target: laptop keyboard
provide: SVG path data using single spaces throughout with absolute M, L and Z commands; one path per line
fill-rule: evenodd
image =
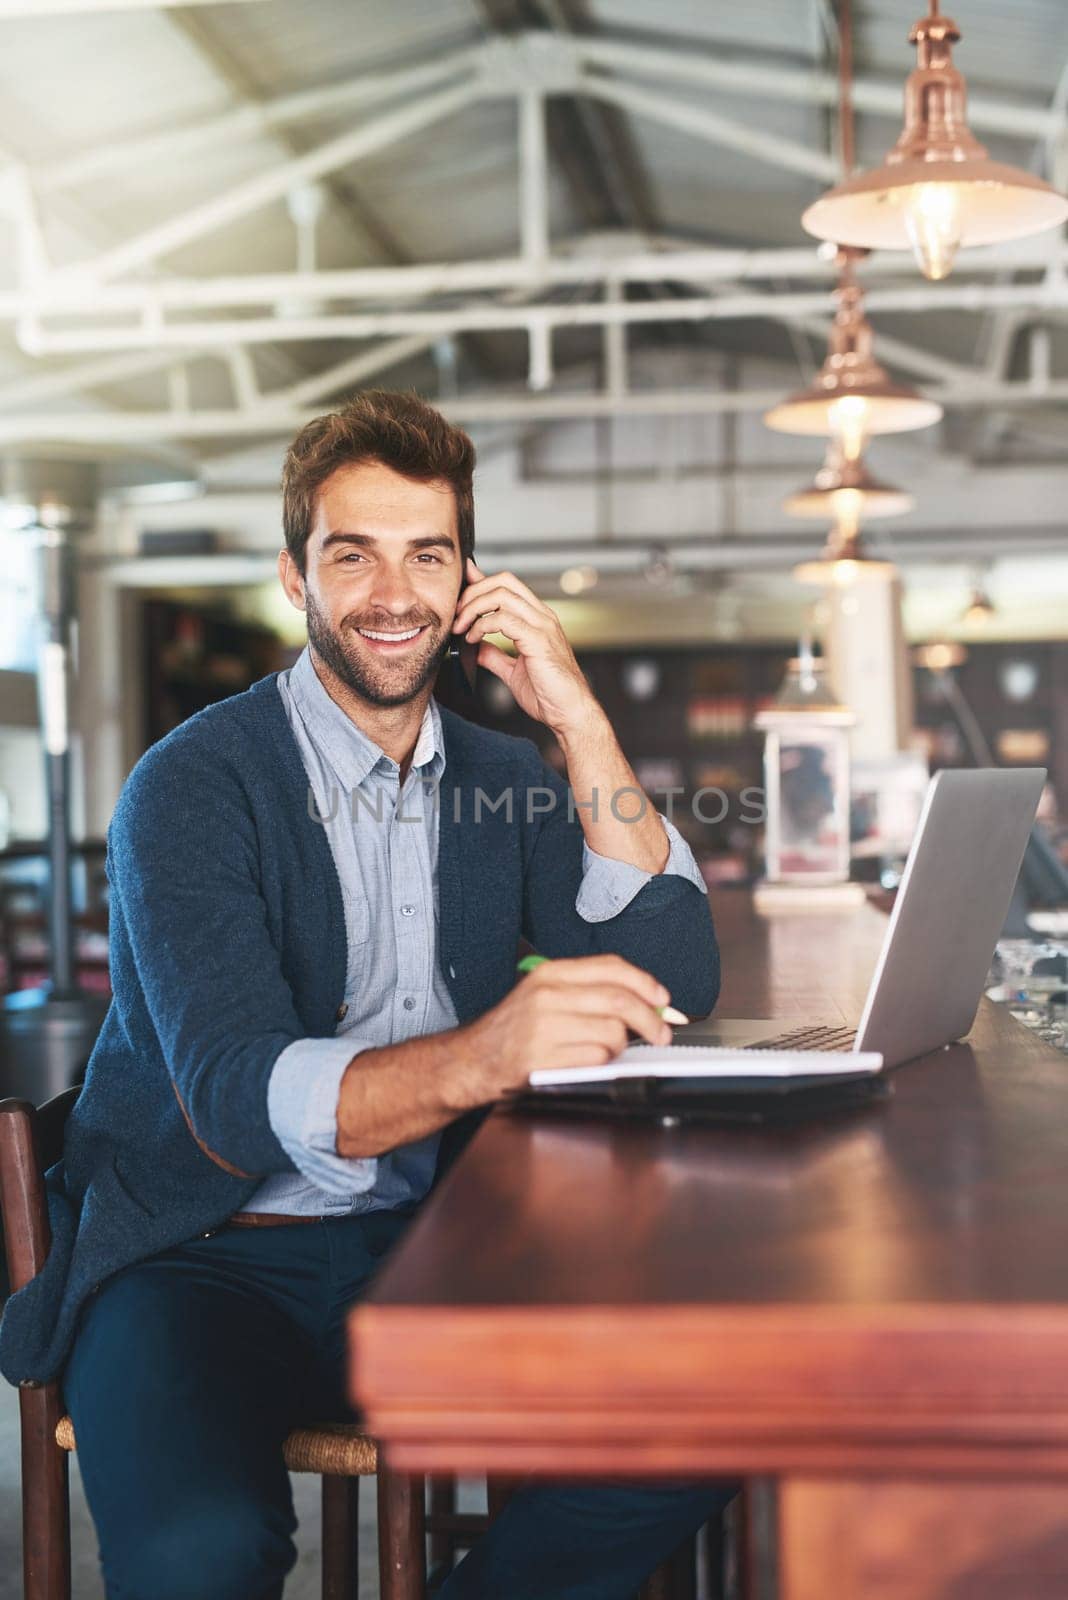
M 794 1029 L 774 1037 L 760 1040 L 757 1048 L 761 1050 L 784 1050 L 850 1052 L 854 1048 L 857 1030 L 846 1027 L 833 1027 L 821 1025 L 810 1025 Z

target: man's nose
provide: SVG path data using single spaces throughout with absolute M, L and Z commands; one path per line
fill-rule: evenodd
M 390 569 L 380 566 L 376 571 L 370 597 L 371 603 L 400 617 L 411 609 L 416 599 L 410 576 L 406 569 Z

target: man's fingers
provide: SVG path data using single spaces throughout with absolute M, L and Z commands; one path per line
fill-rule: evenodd
M 577 1044 L 553 1053 L 553 1060 L 546 1059 L 545 1066 L 592 1067 L 606 1065 L 618 1053 L 609 1047 L 593 1042 L 583 1044 Z
M 467 641 L 473 645 L 489 634 L 500 634 L 512 640 L 522 649 L 524 642 L 531 646 L 539 637 L 544 637 L 544 631 L 536 621 L 506 606 L 474 618 L 466 632 Z
M 654 1045 L 667 1045 L 672 1037 L 670 1028 L 659 1015 L 655 1007 L 621 985 L 592 986 L 572 999 L 570 990 L 566 1003 L 588 1013 L 618 1018 L 632 1031 Z
M 556 615 L 534 592 L 531 588 L 510 571 L 504 571 L 486 575 L 475 566 L 477 577 L 469 581 L 463 593 L 463 600 L 465 604 L 471 599 L 480 599 L 489 587 L 493 587 L 507 590 L 531 605 L 540 612 Z
M 514 616 L 524 617 L 531 625 L 547 625 L 553 618 L 554 614 L 530 602 L 526 598 L 505 587 L 494 586 L 481 592 L 464 591 L 462 602 L 455 615 L 453 625 L 454 631 L 464 631 L 483 617 L 490 618 L 506 609 Z
M 563 1063 L 576 1050 L 585 1046 L 599 1046 L 607 1050 L 612 1058 L 625 1048 L 627 1041 L 626 1026 L 622 1019 L 608 1013 L 574 1012 L 556 1020 L 555 1026 L 547 1030 L 546 1050 Z

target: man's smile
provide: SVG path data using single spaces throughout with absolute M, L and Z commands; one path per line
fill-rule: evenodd
M 419 639 L 428 631 L 430 624 L 424 624 L 416 627 L 403 630 L 393 630 L 373 629 L 357 627 L 355 631 L 365 640 L 376 653 L 389 655 L 402 653 Z

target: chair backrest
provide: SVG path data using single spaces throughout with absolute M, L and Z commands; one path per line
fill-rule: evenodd
M 5 1251 L 11 1291 L 17 1291 L 41 1270 L 52 1245 L 43 1173 L 61 1157 L 65 1124 L 81 1090 L 78 1084 L 37 1108 L 27 1100 L 11 1098 L 0 1101 L 0 1210 L 3 1218 Z

